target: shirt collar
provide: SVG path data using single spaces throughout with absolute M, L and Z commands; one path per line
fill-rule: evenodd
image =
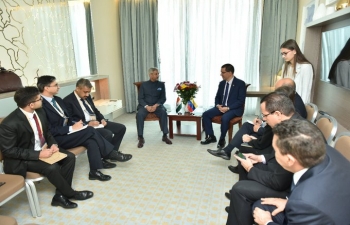
M 295 173 L 294 173 L 293 177 L 293 181 L 295 185 L 296 185 L 302 176 L 309 168 L 305 168 L 301 170 Z
M 26 111 L 21 108 L 19 108 L 25 115 L 28 119 L 33 119 L 33 116 L 37 113 L 35 111 L 32 113 Z
M 234 79 L 234 77 L 229 81 L 227 81 L 227 84 L 228 82 L 231 87 Z
M 50 103 L 52 102 L 53 97 L 46 97 L 48 96 L 41 95 L 42 97 Z

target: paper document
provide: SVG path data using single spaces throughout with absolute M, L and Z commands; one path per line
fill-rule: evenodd
M 100 128 L 104 128 L 104 125 L 103 124 L 99 124 L 99 125 L 94 127 L 95 129 Z
M 82 130 L 87 128 L 88 125 L 83 126 L 81 129 L 77 130 L 74 130 L 68 133 L 68 135 Z
M 39 158 L 40 160 L 45 162 L 49 164 L 52 164 L 57 162 L 61 160 L 66 157 L 67 157 L 67 155 L 58 151 L 56 152 L 55 153 L 50 156 L 52 157 L 46 158 Z
M 247 122 L 253 125 L 255 124 L 251 121 L 249 120 L 248 120 L 247 121 Z

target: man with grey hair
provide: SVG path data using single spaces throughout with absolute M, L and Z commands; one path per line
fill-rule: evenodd
M 145 142 L 143 135 L 144 124 L 144 120 L 148 114 L 148 113 L 152 112 L 156 114 L 156 115 L 160 120 L 161 130 L 163 131 L 163 135 L 162 140 L 167 144 L 173 144 L 167 137 L 168 131 L 168 121 L 166 109 L 163 105 L 166 100 L 166 95 L 164 82 L 158 81 L 159 76 L 159 72 L 157 68 L 150 68 L 148 72 L 150 79 L 142 83 L 140 87 L 138 98 L 139 103 L 137 109 L 136 119 L 137 123 L 138 139 L 138 148 L 142 148 Z
M 125 133 L 127 128 L 122 124 L 110 121 L 107 121 L 104 117 L 96 107 L 90 94 L 92 87 L 91 82 L 87 79 L 82 78 L 77 81 L 76 85 L 76 89 L 70 94 L 64 98 L 64 102 L 66 106 L 68 112 L 75 121 L 82 120 L 84 124 L 94 127 L 101 127 L 96 129 L 104 138 L 114 145 L 114 150 L 116 150 L 118 155 L 117 161 L 122 162 L 129 161 L 133 156 L 129 154 L 123 154 L 119 149 Z

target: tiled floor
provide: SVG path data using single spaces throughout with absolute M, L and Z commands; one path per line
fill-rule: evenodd
M 79 206 L 75 209 L 67 210 L 60 207 L 52 207 L 50 203 L 53 195 L 54 187 L 45 179 L 40 183 L 36 184 L 43 216 L 36 218 L 32 218 L 26 196 L 24 192 L 0 208 L 0 215 L 9 215 L 15 217 L 20 225 L 31 223 L 45 225 L 90 224 L 167 224 L 171 225 L 182 224 L 226 224 L 227 214 L 224 209 L 230 202 L 224 197 L 224 192 L 229 190 L 239 177 L 227 169 L 228 165 L 237 163 L 235 159 L 228 161 L 210 155 L 205 149 L 210 148 L 215 149 L 216 144 L 204 146 L 194 137 L 174 136 L 173 145 L 167 145 L 161 141 L 162 134 L 159 128 L 158 122 L 145 122 L 145 145 L 142 149 L 137 149 L 137 135 L 135 123 L 135 114 L 124 114 L 115 121 L 125 124 L 127 129 L 121 148 L 123 152 L 133 154 L 133 158 L 130 162 L 119 163 L 115 169 L 104 170 L 104 173 L 111 175 L 113 180 L 107 182 L 93 181 L 88 180 L 88 164 L 86 154 L 79 156 L 77 160 L 73 183 L 75 189 L 80 190 L 88 189 L 94 192 L 94 198 L 85 201 L 77 202 Z M 219 125 L 214 125 L 215 133 L 219 136 Z

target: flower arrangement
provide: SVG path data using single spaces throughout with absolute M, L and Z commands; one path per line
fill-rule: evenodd
M 195 83 L 197 82 L 191 83 L 188 81 L 184 81 L 180 83 L 175 84 L 174 92 L 177 92 L 178 96 L 182 99 L 182 102 L 185 106 L 193 97 L 194 99 L 197 92 L 200 87 L 201 86 L 199 86 Z

